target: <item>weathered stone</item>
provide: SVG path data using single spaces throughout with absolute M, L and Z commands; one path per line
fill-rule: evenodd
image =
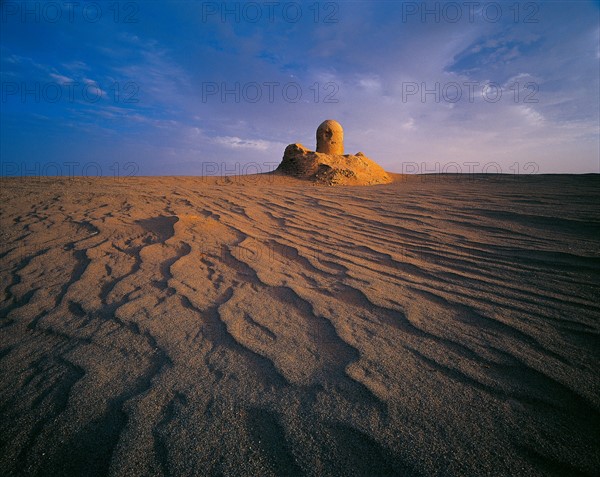
M 316 134 L 316 152 L 328 154 L 344 155 L 343 137 L 343 128 L 336 120 L 325 120 L 318 128 Z
M 276 172 L 330 185 L 365 185 L 389 183 L 392 179 L 379 165 L 360 152 L 355 155 L 346 154 L 324 153 L 323 149 L 329 151 L 334 150 L 343 151 L 343 128 L 335 121 L 329 120 L 322 123 L 317 130 L 317 151 L 311 151 L 300 144 L 291 144 L 286 147 L 282 161 Z

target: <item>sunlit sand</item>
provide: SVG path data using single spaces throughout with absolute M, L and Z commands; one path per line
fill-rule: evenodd
M 1 180 L 0 205 L 3 245 L 0 276 L 2 435 L 1 466 L 3 475 L 315 475 L 591 475 L 599 466 L 598 332 L 600 187 L 598 176 L 396 176 L 393 184 L 358 187 L 328 187 L 277 175 L 225 178 L 160 177 L 119 179 L 19 178 Z

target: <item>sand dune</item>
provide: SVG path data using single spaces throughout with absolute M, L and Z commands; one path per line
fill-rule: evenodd
M 598 475 L 600 471 L 600 339 L 600 180 L 598 176 L 457 176 L 397 178 L 394 184 L 369 187 L 327 187 L 276 176 L 225 178 L 23 178 L 1 180 L 0 204 L 2 239 L 0 254 L 0 466 L 3 475 L 114 475 L 373 476 Z

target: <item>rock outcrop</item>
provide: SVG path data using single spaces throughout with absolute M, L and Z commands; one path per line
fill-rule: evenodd
M 302 144 L 291 144 L 286 147 L 281 164 L 277 167 L 276 172 L 329 185 L 369 185 L 391 183 L 392 179 L 379 165 L 359 151 L 356 155 L 343 154 L 344 149 L 343 142 L 343 129 L 337 121 L 327 120 L 322 123 L 317 130 L 317 151 L 307 150 Z

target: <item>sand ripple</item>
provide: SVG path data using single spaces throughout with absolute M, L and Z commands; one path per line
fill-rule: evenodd
M 0 466 L 4 475 L 305 475 L 309 476 L 394 475 L 597 475 L 600 471 L 600 379 L 597 371 L 600 359 L 600 182 L 596 176 L 489 177 L 413 178 L 385 186 L 336 188 L 315 186 L 285 178 L 1 179 L 0 201 L 2 244 L 0 255 Z

